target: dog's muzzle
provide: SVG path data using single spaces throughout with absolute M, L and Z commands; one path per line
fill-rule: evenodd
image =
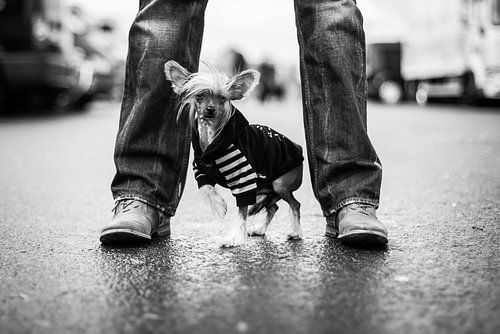
M 215 118 L 216 115 L 215 108 L 207 108 L 202 114 L 201 116 L 204 118 L 212 119 Z

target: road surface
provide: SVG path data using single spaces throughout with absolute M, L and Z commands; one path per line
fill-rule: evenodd
M 94 104 L 88 112 L 50 115 L 11 115 L 0 117 L 0 333 L 455 333 L 500 333 L 500 109 L 435 104 L 423 109 L 412 104 L 396 106 L 369 104 L 369 133 L 385 168 L 379 217 L 389 228 L 388 249 L 370 250 L 350 248 L 324 236 L 325 221 L 313 196 L 308 175 L 297 195 L 302 207 L 303 241 L 286 241 L 288 207 L 283 203 L 266 237 L 253 237 L 241 248 L 220 250 L 218 242 L 238 213 L 233 206 L 224 222 L 213 218 L 207 208 L 200 207 L 191 170 L 182 202 L 172 222 L 172 237 L 145 246 L 122 248 L 103 247 L 98 241 L 99 229 L 111 216 L 112 201 L 109 186 L 114 170 L 112 157 L 119 107 L 117 103 L 103 102 Z M 300 102 L 272 103 L 262 106 L 252 100 L 240 106 L 251 121 L 270 125 L 304 145 Z

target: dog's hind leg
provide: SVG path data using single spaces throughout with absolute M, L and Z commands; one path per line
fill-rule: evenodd
M 266 216 L 264 222 L 258 226 L 253 226 L 249 228 L 248 235 L 253 236 L 264 236 L 274 216 L 278 209 L 278 205 L 276 203 L 279 199 L 279 197 L 275 197 L 270 204 L 266 206 Z
M 283 175 L 274 181 L 273 182 L 273 189 L 277 194 L 281 198 L 285 201 L 290 205 L 291 215 L 291 231 L 288 235 L 288 239 L 298 240 L 302 238 L 302 232 L 300 224 L 300 204 L 293 195 L 293 191 L 299 188 L 302 182 L 302 165 Z
M 244 244 L 246 240 L 247 236 L 247 218 L 248 206 L 239 207 L 238 218 L 238 225 L 231 228 L 229 235 L 222 241 L 221 246 L 223 248 L 227 248 L 239 246 Z
M 297 240 L 302 239 L 302 235 L 303 236 L 300 224 L 300 202 L 297 201 L 291 192 L 282 194 L 284 200 L 290 205 L 291 217 L 290 221 L 291 223 L 291 231 L 288 235 L 288 239 Z

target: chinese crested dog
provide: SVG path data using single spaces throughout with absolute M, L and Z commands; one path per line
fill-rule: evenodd
M 292 193 L 301 186 L 303 163 L 302 148 L 281 134 L 268 127 L 259 125 L 250 125 L 244 116 L 235 107 L 231 102 L 247 97 L 258 83 L 260 75 L 256 70 L 246 70 L 232 77 L 213 69 L 206 72 L 191 73 L 175 61 L 171 60 L 164 65 L 165 76 L 172 84 L 173 91 L 181 98 L 177 118 L 187 111 L 192 129 L 192 144 L 195 154 L 193 164 L 194 174 L 203 197 L 208 200 L 214 213 L 222 219 L 227 211 L 227 206 L 223 198 L 215 189 L 216 184 L 230 189 L 235 198 L 238 209 L 238 223 L 223 241 L 221 247 L 232 247 L 244 244 L 248 235 L 255 236 L 264 235 L 273 217 L 278 209 L 277 203 L 281 198 L 289 204 L 291 213 L 291 229 L 288 239 L 302 239 L 300 223 L 300 204 Z M 257 227 L 247 228 L 247 217 L 254 215 L 265 210 L 265 221 Z

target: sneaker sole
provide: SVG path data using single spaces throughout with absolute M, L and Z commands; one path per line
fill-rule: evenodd
M 338 238 L 342 243 L 350 245 L 369 246 L 371 247 L 384 246 L 389 242 L 385 234 L 381 232 L 373 231 L 360 230 L 358 231 L 352 231 L 346 234 L 340 235 L 339 233 Z
M 151 236 L 147 234 L 143 233 L 130 229 L 113 229 L 101 233 L 100 238 L 100 242 L 104 244 L 113 244 L 142 243 L 151 241 L 152 237 L 164 237 L 170 235 L 170 230 L 164 230 L 160 233 L 156 232 Z
M 340 235 L 338 231 L 335 227 L 327 225 L 326 228 L 325 236 L 333 238 L 338 238 L 342 242 L 348 244 L 355 245 L 378 246 L 382 246 L 388 243 L 387 237 L 384 233 L 375 231 L 357 230 L 352 231 L 346 234 Z

